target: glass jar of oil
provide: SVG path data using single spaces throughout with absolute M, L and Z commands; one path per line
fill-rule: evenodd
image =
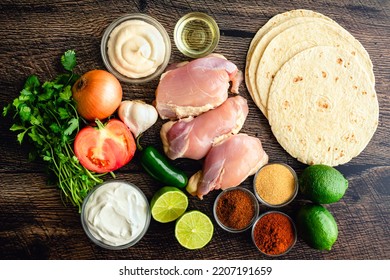
M 189 57 L 194 58 L 204 57 L 214 51 L 218 44 L 220 36 L 219 28 L 215 20 L 211 17 L 204 13 L 198 12 L 193 12 L 183 16 L 177 23 L 174 30 L 174 40 L 176 45 L 180 52 Z

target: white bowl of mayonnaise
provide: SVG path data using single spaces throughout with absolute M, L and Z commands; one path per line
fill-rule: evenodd
M 83 202 L 81 214 L 81 222 L 84 230 L 91 241 L 104 248 L 117 250 L 131 247 L 141 240 L 147 231 L 151 219 L 151 215 L 148 201 L 144 193 L 135 185 L 124 181 L 116 180 L 111 180 L 97 186 L 87 195 Z
M 115 20 L 108 26 L 103 35 L 101 43 L 101 52 L 103 61 L 107 69 L 117 77 L 121 81 L 132 83 L 144 83 L 159 77 L 168 65 L 171 53 L 171 45 L 170 38 L 164 27 L 155 19 L 148 15 L 139 13 L 127 14 Z

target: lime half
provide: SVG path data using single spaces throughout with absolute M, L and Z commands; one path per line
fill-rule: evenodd
M 175 187 L 171 187 L 167 186 L 160 189 L 156 192 L 152 198 L 151 203 L 151 214 L 154 219 L 159 222 L 163 223 L 167 223 L 175 220 L 183 214 L 186 210 L 188 206 L 188 199 L 185 193 L 179 189 Z
M 203 213 L 197 210 L 192 210 L 184 214 L 177 220 L 175 228 L 175 236 L 179 243 L 184 247 L 191 250 L 195 249 L 199 249 L 205 246 L 211 239 L 214 231 L 214 227 L 209 217 Z

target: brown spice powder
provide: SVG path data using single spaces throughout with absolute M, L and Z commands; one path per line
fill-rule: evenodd
M 227 192 L 221 196 L 217 203 L 216 208 L 216 212 L 217 216 L 221 223 L 227 227 L 239 230 L 247 227 L 255 215 L 255 208 L 254 203 L 252 199 L 249 194 L 242 190 L 238 189 L 234 189 Z
M 282 204 L 286 202 L 293 196 L 295 189 L 295 179 L 293 175 L 289 169 L 285 166 L 280 164 L 270 164 L 263 167 L 256 176 L 255 187 L 257 194 L 266 202 L 272 205 L 277 205 Z

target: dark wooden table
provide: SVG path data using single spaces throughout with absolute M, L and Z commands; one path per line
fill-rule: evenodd
M 77 50 L 78 64 L 76 71 L 80 74 L 95 68 L 105 69 L 100 54 L 100 41 L 105 28 L 116 18 L 126 13 L 140 12 L 148 14 L 158 19 L 170 34 L 171 40 L 175 23 L 181 16 L 190 11 L 203 11 L 214 17 L 221 28 L 221 39 L 216 51 L 226 56 L 243 70 L 247 51 L 251 40 L 258 29 L 276 14 L 292 9 L 302 8 L 315 10 L 331 17 L 353 34 L 369 52 L 373 62 L 380 108 L 379 127 L 366 149 L 357 157 L 345 165 L 337 167 L 349 180 L 350 187 L 341 201 L 326 206 L 333 214 L 339 226 L 339 237 L 331 252 L 323 252 L 312 249 L 300 238 L 293 250 L 280 259 L 390 259 L 390 230 L 389 226 L 390 210 L 390 97 L 390 1 L 383 0 L 327 1 L 226 1 L 91 1 L 1 0 L 0 5 L 0 107 L 17 97 L 26 77 L 31 74 L 37 74 L 42 81 L 54 78 L 61 69 L 59 62 L 60 54 L 69 49 Z M 152 221 L 145 237 L 134 248 L 118 251 L 110 251 L 99 248 L 89 241 L 81 226 L 78 210 L 70 205 L 64 205 L 57 188 L 46 184 L 47 177 L 42 163 L 27 161 L 28 149 L 16 143 L 16 135 L 9 130 L 12 121 L 8 118 L 0 121 L 0 148 L 1 154 L 0 177 L 0 259 L 264 259 L 251 243 L 250 232 L 231 234 L 224 231 L 215 224 L 215 232 L 212 241 L 202 250 L 189 251 L 181 247 L 174 238 L 174 223 L 162 224 Z M 260 137 L 271 161 L 278 161 L 290 164 L 299 174 L 305 166 L 288 155 L 276 141 L 265 118 L 253 103 L 243 83 L 240 88 L 240 94 L 248 99 L 250 110 L 242 132 Z M 141 188 L 149 199 L 161 185 L 152 180 L 141 168 L 136 159 L 116 172 L 117 178 L 133 182 Z M 122 83 L 125 99 L 143 99 L 151 104 L 157 84 L 156 80 L 146 85 L 131 85 Z M 206 196 L 203 202 L 191 197 L 189 209 L 198 209 L 212 217 L 212 206 L 218 190 Z M 162 123 L 160 119 L 144 136 L 143 142 L 161 148 L 159 132 Z M 201 162 L 182 159 L 174 163 L 191 175 L 201 167 Z M 281 210 L 293 216 L 303 201 L 299 194 L 294 202 Z M 173 44 L 171 62 L 177 62 L 185 59 Z M 252 176 L 242 184 L 251 189 Z M 261 205 L 261 212 L 270 210 Z

